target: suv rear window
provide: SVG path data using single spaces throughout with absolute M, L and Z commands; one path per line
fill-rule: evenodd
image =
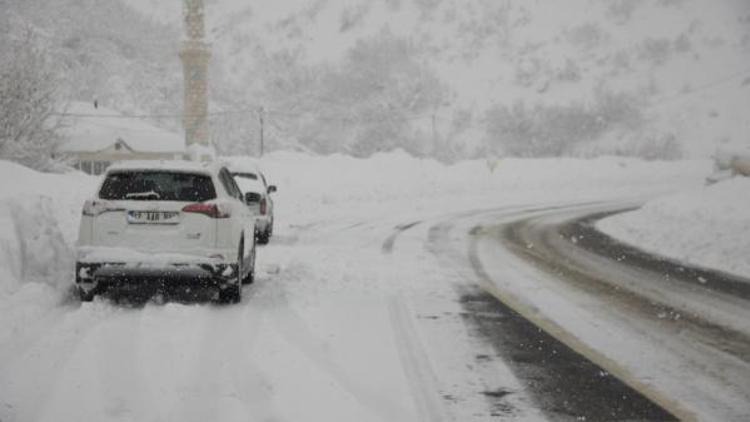
M 162 171 L 126 171 L 110 173 L 103 184 L 99 194 L 100 199 L 113 200 L 152 200 L 190 202 L 202 202 L 216 198 L 216 192 L 211 178 L 207 175 Z

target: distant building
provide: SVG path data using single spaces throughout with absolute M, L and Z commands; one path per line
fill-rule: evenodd
M 88 103 L 73 103 L 66 112 L 82 116 L 67 118 L 66 125 L 61 131 L 66 139 L 61 148 L 61 153 L 68 158 L 75 167 L 89 174 L 100 175 L 112 162 L 127 160 L 161 160 L 184 159 L 186 152 L 184 138 L 180 135 L 151 125 L 139 119 L 127 118 L 116 111 Z

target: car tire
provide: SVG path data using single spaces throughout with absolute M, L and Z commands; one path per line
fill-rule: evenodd
M 258 243 L 264 245 L 269 243 L 270 238 L 270 234 L 268 229 L 267 229 L 257 235 L 257 239 Z
M 256 252 L 256 248 L 254 244 L 252 252 L 252 257 L 250 266 L 250 270 L 249 270 L 247 275 L 242 279 L 242 284 L 251 284 L 254 282 L 255 272 Z
M 240 244 L 238 255 L 238 260 L 235 283 L 229 285 L 220 291 L 219 296 L 220 302 L 227 304 L 231 304 L 240 303 L 242 298 L 243 272 L 244 271 L 243 264 L 244 239 Z
M 80 301 L 83 302 L 92 302 L 96 294 L 93 290 L 88 292 L 87 292 L 83 289 L 79 287 L 76 287 Z
M 242 285 L 240 284 L 238 285 L 231 285 L 220 291 L 220 302 L 226 304 L 235 304 L 241 302 L 241 295 Z

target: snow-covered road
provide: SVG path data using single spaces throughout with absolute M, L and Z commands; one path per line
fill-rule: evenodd
M 325 420 L 392 421 L 491 420 L 483 392 L 504 388 L 515 393 L 507 399 L 510 413 L 519 420 L 539 420 L 539 416 L 511 373 L 501 367 L 470 369 L 483 346 L 466 332 L 450 274 L 445 274 L 434 256 L 423 248 L 424 237 L 401 236 L 396 249 L 384 254 L 381 245 L 395 226 L 388 221 L 359 224 L 327 224 L 282 230 L 272 245 L 261 250 L 258 282 L 247 288 L 243 304 L 225 307 L 201 304 L 116 304 L 103 299 L 91 304 L 67 303 L 52 310 L 1 347 L 0 389 L 2 421 L 145 420 L 251 420 L 268 421 Z
M 486 289 L 540 327 L 684 420 L 747 420 L 750 415 L 750 331 L 746 281 L 741 279 L 719 279 L 727 275 L 703 273 L 706 279 L 694 278 L 695 272 L 679 264 L 667 262 L 660 258 L 638 259 L 603 237 L 592 242 L 593 233 L 582 229 L 576 222 L 584 217 L 630 207 L 626 202 L 582 205 L 528 213 L 505 224 L 488 224 L 484 221 L 467 222 L 479 234 L 470 255 L 476 256 L 475 266 L 484 274 Z
M 650 360 L 643 357 L 654 349 L 628 355 L 642 346 L 654 347 L 663 331 L 643 332 L 647 327 L 629 321 L 615 308 L 591 298 L 581 302 L 576 290 L 514 254 L 494 236 L 492 227 L 542 214 L 592 209 L 624 197 L 643 197 L 689 185 L 702 178 L 702 164 L 654 165 L 614 160 L 587 161 L 511 162 L 491 177 L 481 163 L 444 167 L 396 156 L 365 160 L 281 157 L 268 165 L 279 183 L 277 236 L 259 251 L 256 283 L 247 287 L 241 305 L 223 306 L 179 300 L 166 302 L 100 299 L 84 305 L 62 294 L 72 280 L 61 264 L 59 272 L 41 271 L 47 262 L 66 263 L 64 249 L 74 237 L 79 201 L 71 192 L 84 184 L 77 179 L 54 190 L 40 175 L 39 192 L 51 206 L 37 207 L 38 201 L 9 191 L 0 205 L 15 210 L 2 222 L 15 230 L 2 233 L 4 275 L 0 300 L 0 421 L 172 421 L 176 420 L 311 421 L 427 421 L 553 420 L 612 416 L 646 419 L 670 418 L 653 400 L 678 415 L 729 416 L 707 402 L 730 387 L 719 385 L 703 398 L 700 389 L 671 389 L 690 373 L 710 382 L 710 376 L 675 364 L 659 367 L 669 356 L 685 357 L 672 348 Z M 499 337 L 539 345 L 536 349 L 567 357 L 555 364 L 541 356 L 531 374 L 497 342 Z M 569 385 L 572 376 L 555 374 L 569 360 L 590 372 L 579 391 Z M 533 315 L 511 316 L 514 300 L 535 310 Z M 527 324 L 529 320 L 544 326 L 552 337 Z M 735 395 L 722 402 L 737 411 Z M 680 332 L 673 333 L 671 345 L 680 346 Z M 553 176 L 538 173 L 549 166 L 555 170 Z M 516 330 L 527 337 L 504 336 Z M 592 171 L 602 176 L 594 180 L 586 176 Z M 501 309 L 497 297 L 510 306 Z M 382 173 L 385 164 L 395 172 Z
M 579 397 L 578 404 L 563 408 L 541 404 L 557 396 L 576 396 L 579 392 L 541 394 L 504 361 L 504 356 L 466 321 L 472 311 L 466 307 L 462 295 L 485 282 L 472 274 L 472 257 L 459 261 L 477 235 L 470 230 L 475 224 L 522 218 L 550 206 L 510 206 L 499 210 L 468 211 L 406 223 L 389 220 L 319 224 L 282 230 L 273 244 L 261 250 L 259 280 L 247 289 L 243 304 L 225 307 L 192 303 L 145 304 L 99 300 L 92 304 L 67 303 L 39 322 L 39 328 L 27 327 L 29 338 L 24 342 L 15 341 L 0 350 L 2 357 L 0 396 L 4 400 L 3 420 L 238 420 L 485 421 L 501 416 L 511 420 L 532 420 L 603 416 L 599 411 L 620 406 L 601 390 Z M 644 399 L 635 394 L 627 399 L 643 408 Z M 506 265 L 510 262 L 487 257 L 489 265 Z M 626 415 L 646 417 L 653 408 L 634 413 Z

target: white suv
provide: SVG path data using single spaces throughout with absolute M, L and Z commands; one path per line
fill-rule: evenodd
M 241 191 L 226 168 L 218 164 L 176 161 L 171 162 L 133 162 L 116 164 L 108 169 L 95 197 L 85 202 L 79 232 L 76 269 L 76 284 L 82 301 L 91 301 L 96 294 L 116 285 L 126 285 L 148 290 L 177 284 L 192 289 L 214 289 L 222 302 L 240 302 L 243 282 L 252 282 L 255 264 L 255 235 L 254 218 L 244 203 Z
M 242 166 L 230 165 L 229 169 L 238 186 L 243 193 L 245 201 L 248 207 L 255 216 L 256 220 L 256 236 L 259 244 L 267 244 L 273 234 L 274 220 L 274 202 L 271 194 L 277 191 L 276 185 L 268 185 L 265 176 L 256 165 L 245 163 Z

